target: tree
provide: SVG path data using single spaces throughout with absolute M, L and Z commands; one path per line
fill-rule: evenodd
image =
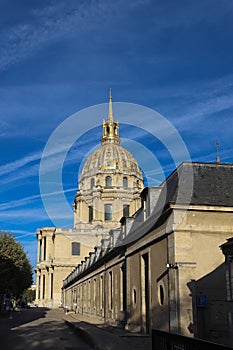
M 7 290 L 16 297 L 19 297 L 23 292 L 26 289 L 32 284 L 32 267 L 29 260 L 26 255 L 23 248 L 20 243 L 16 241 L 13 235 L 9 232 L 0 231 L 0 293 L 3 295 Z
M 30 303 L 33 302 L 35 299 L 36 295 L 36 291 L 31 289 L 25 289 L 22 296 L 24 300 L 28 300 L 26 301 Z

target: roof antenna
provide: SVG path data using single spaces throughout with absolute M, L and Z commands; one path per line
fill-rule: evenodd
M 216 141 L 216 163 L 219 164 L 220 164 L 219 149 L 219 142 L 217 138 Z

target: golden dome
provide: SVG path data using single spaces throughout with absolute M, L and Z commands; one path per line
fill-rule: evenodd
M 93 176 L 100 173 L 112 173 L 116 171 L 120 173 L 132 175 L 133 172 L 137 177 L 142 178 L 142 173 L 139 167 L 137 162 L 131 153 L 121 146 L 117 144 L 113 143 L 104 144 L 88 157 L 85 163 L 81 173 L 80 180 L 87 176 Z
M 131 153 L 121 146 L 120 147 L 119 126 L 118 122 L 115 122 L 113 117 L 112 100 L 111 92 L 110 91 L 109 108 L 109 113 L 107 121 L 103 121 L 103 134 L 101 140 L 101 146 L 94 151 L 87 159 L 83 167 L 79 180 L 81 182 L 84 178 L 94 176 L 98 174 L 109 173 L 119 173 L 129 175 L 133 175 L 142 180 L 143 179 L 142 174 L 137 162 Z

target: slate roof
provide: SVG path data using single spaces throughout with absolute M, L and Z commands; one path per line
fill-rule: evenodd
M 184 162 L 161 184 L 162 190 L 154 209 L 150 217 L 135 229 L 131 230 L 122 243 L 123 244 L 129 244 L 137 240 L 153 229 L 159 226 L 164 221 L 165 221 L 170 212 L 165 210 L 169 208 L 170 204 L 187 205 L 201 205 L 216 206 L 233 207 L 233 164 L 201 163 Z
M 206 205 L 219 206 L 233 206 L 233 164 L 202 163 L 191 163 L 185 162 L 180 165 L 164 182 L 162 185 L 167 188 L 167 197 L 166 202 L 181 204 Z

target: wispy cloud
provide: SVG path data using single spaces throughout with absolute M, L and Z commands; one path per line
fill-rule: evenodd
M 40 221 L 48 219 L 48 218 L 45 212 L 40 208 L 31 209 L 27 208 L 28 209 L 24 209 L 20 210 L 21 209 L 13 210 L 4 210 L 0 212 L 0 218 L 4 219 L 4 221 L 9 222 L 9 221 L 13 223 L 16 219 L 17 220 L 21 222 L 24 220 L 28 221 L 29 222 L 35 221 Z
M 28 241 L 31 237 L 34 241 L 35 239 L 35 233 L 34 231 L 18 230 L 12 230 L 12 232 L 17 239 L 26 238 L 27 238 Z
M 3 38 L 0 52 L 1 54 L 0 65 L 0 69 L 4 69 L 13 64 L 35 53 L 39 49 L 45 46 L 50 42 L 54 42 L 63 38 L 71 31 L 72 27 L 76 28 L 88 13 L 87 8 L 84 7 L 79 9 L 79 11 L 71 8 L 67 9 L 61 3 L 53 6 L 47 6 L 40 10 L 34 10 L 30 19 L 26 22 L 13 26 L 2 33 Z
M 227 0 L 221 0 L 221 7 L 218 0 L 207 0 L 200 2 L 183 2 L 182 6 L 178 6 L 176 2 L 159 2 L 157 6 L 155 5 L 156 12 L 156 16 L 154 18 L 154 22 L 158 29 L 159 30 L 170 28 L 180 27 L 184 28 L 188 28 L 194 24 L 201 23 L 203 20 L 207 23 L 215 23 L 224 20 L 227 15 L 232 14 L 233 8 L 233 4 Z
M 41 157 L 41 152 L 36 152 L 36 153 L 29 155 L 26 156 L 20 159 L 18 159 L 14 161 L 0 166 L 0 176 L 2 176 L 10 173 L 14 171 L 18 171 L 21 168 L 25 166 L 29 166 L 32 162 L 38 161 Z
M 232 89 L 233 85 L 232 80 L 232 76 L 228 76 L 221 79 L 210 81 L 205 81 L 202 85 L 203 87 L 201 91 L 199 87 L 197 88 L 194 83 L 181 89 L 180 90 L 178 96 L 178 102 L 173 104 L 170 108 L 171 115 L 171 119 L 179 130 L 179 131 L 190 130 L 190 120 L 192 120 L 193 126 L 200 123 L 210 115 L 215 115 L 227 110 L 233 109 L 233 94 Z M 170 99 L 169 91 L 166 98 Z
M 23 198 L 17 200 L 13 200 L 5 203 L 0 204 L 0 210 L 5 210 L 14 208 L 19 207 L 27 206 L 27 205 L 31 204 L 39 199 L 43 198 L 44 197 L 55 197 L 60 194 L 63 193 L 75 192 L 78 189 L 76 188 L 70 188 L 65 190 L 64 190 L 61 192 L 56 192 L 40 195 L 35 195 Z
M 72 35 L 82 35 L 84 32 L 92 30 L 102 19 L 107 18 L 114 13 L 114 9 L 119 9 L 119 3 L 123 4 L 123 0 L 118 0 L 111 4 L 107 1 L 93 1 L 89 0 L 84 2 L 55 2 L 47 6 L 37 9 L 31 10 L 31 18 L 24 22 L 11 27 L 2 33 L 2 41 L 0 51 L 0 69 L 4 69 L 13 64 L 32 55 L 40 49 L 47 46 L 51 42 L 56 42 Z M 137 6 L 141 4 L 141 1 L 137 1 L 132 5 Z
M 111 2 L 105 0 L 95 1 L 88 0 L 84 2 L 70 1 L 67 2 L 55 1 L 46 6 L 31 10 L 31 16 L 26 20 L 3 31 L 0 52 L 0 69 L 4 69 L 32 55 L 42 48 L 56 42 L 72 36 L 76 36 L 77 40 L 87 31 L 91 31 L 105 22 L 111 22 L 117 16 L 128 14 L 138 8 L 149 6 L 153 9 L 155 26 L 154 31 L 158 32 L 169 27 L 180 26 L 190 26 L 194 21 L 198 22 L 202 20 L 209 21 L 218 21 L 231 11 L 233 7 L 231 2 L 222 0 L 221 7 L 217 6 L 218 2 L 214 1 L 216 6 L 213 5 L 213 0 L 201 3 L 189 2 L 180 6 L 170 3 L 155 3 L 149 0 L 142 0 L 127 2 L 122 0 L 118 0 Z M 208 11 L 208 16 L 205 15 Z

